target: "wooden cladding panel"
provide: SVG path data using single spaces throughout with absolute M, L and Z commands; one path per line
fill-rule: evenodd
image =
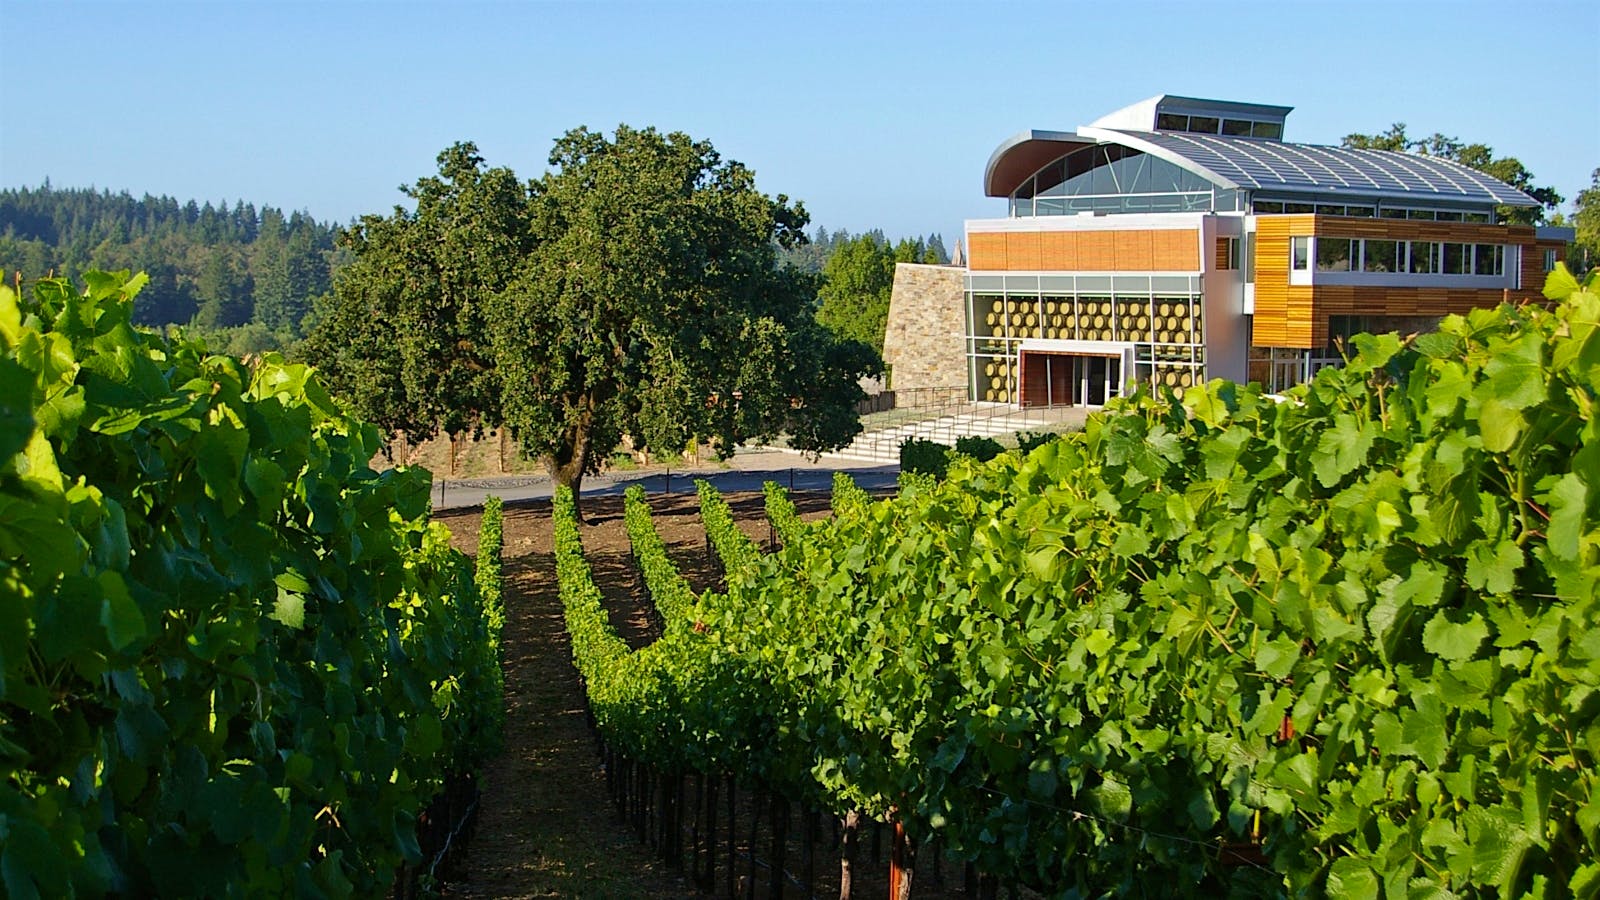
M 1544 253 L 1549 250 L 1555 250 L 1557 261 L 1565 261 L 1567 244 L 1563 241 L 1546 241 L 1522 247 L 1522 289 L 1536 294 L 1542 297 L 1546 275 L 1544 268 Z
M 1151 271 L 1155 269 L 1152 235 L 1151 231 L 1117 231 L 1112 233 L 1114 237 L 1113 250 L 1117 270 Z
M 1198 234 L 1191 230 L 1160 230 L 1151 232 L 1154 256 L 1154 268 L 1159 271 L 1198 271 L 1200 267 Z
M 1003 270 L 1007 268 L 1007 233 L 982 233 L 968 234 L 968 269 L 973 270 Z
M 1192 229 L 1097 230 L 1071 231 L 976 232 L 968 235 L 969 269 L 973 271 L 1200 271 L 1198 234 Z
M 1338 218 L 1306 215 L 1261 217 L 1257 220 L 1255 310 L 1252 322 L 1252 345 L 1319 349 L 1327 345 L 1329 316 L 1357 316 L 1432 317 L 1491 307 L 1505 301 L 1521 302 L 1539 299 L 1543 281 L 1542 252 L 1533 244 L 1533 228 L 1459 223 Z M 1338 237 L 1361 237 L 1505 244 L 1521 244 L 1522 290 L 1392 287 L 1341 285 L 1289 285 L 1289 237 L 1314 234 Z
M 1530 244 L 1534 239 L 1534 229 L 1530 226 L 1510 226 L 1473 223 L 1317 216 L 1272 217 L 1272 219 L 1291 218 L 1309 224 L 1309 229 L 1297 223 L 1293 233 L 1300 235 L 1310 234 L 1337 237 L 1403 240 L 1422 240 L 1465 243 Z M 1258 228 L 1268 218 L 1258 219 Z
M 1007 268 L 1012 270 L 1035 271 L 1041 269 L 1041 232 L 1015 232 L 1007 235 Z
M 1041 244 L 1041 269 L 1047 271 L 1067 271 L 1071 270 L 1077 257 L 1077 232 L 1043 232 Z
M 1218 271 L 1228 269 L 1228 257 L 1229 239 L 1224 237 L 1220 237 L 1215 239 L 1215 244 L 1213 268 Z
M 1305 234 L 1310 225 L 1310 216 L 1263 216 L 1256 220 L 1256 313 L 1251 321 L 1251 343 L 1260 348 L 1296 348 L 1310 345 L 1309 327 L 1303 344 L 1290 337 L 1290 307 L 1310 312 L 1310 288 L 1290 286 L 1290 234 Z
M 1104 231 L 1081 232 L 1078 237 L 1078 249 L 1079 255 L 1075 265 L 1070 268 L 1076 270 L 1099 271 L 1115 269 L 1114 239 L 1113 233 Z

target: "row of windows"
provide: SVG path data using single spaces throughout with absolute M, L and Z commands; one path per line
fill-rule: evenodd
M 1314 264 L 1317 272 L 1352 272 L 1434 274 L 1501 276 L 1505 270 L 1505 247 L 1501 245 L 1371 239 L 1295 237 L 1291 238 L 1291 268 L 1296 271 L 1306 271 Z
M 1252 212 L 1258 214 L 1316 214 L 1347 217 L 1400 219 L 1478 223 L 1491 223 L 1492 217 L 1487 213 L 1480 213 L 1403 207 L 1331 204 L 1260 200 L 1254 200 L 1251 205 Z
M 1283 127 L 1281 121 L 1262 121 L 1242 118 L 1162 113 L 1157 116 L 1156 126 L 1158 130 L 1261 138 L 1281 140 Z
M 1150 193 L 1127 195 L 1020 198 L 1013 199 L 1010 214 L 1014 217 L 1069 215 L 1091 211 L 1110 213 L 1191 212 L 1233 211 L 1237 208 L 1236 191 L 1214 191 L 1182 193 Z

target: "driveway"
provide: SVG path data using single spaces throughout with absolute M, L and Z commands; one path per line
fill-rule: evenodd
M 869 491 L 893 490 L 899 471 L 898 464 L 828 458 L 815 462 L 798 453 L 770 448 L 742 450 L 729 460 L 682 467 L 652 466 L 586 476 L 581 487 L 585 495 L 620 494 L 633 484 L 641 483 L 649 493 L 693 493 L 695 479 L 706 478 L 722 493 L 759 491 L 767 480 L 798 492 L 830 492 L 834 471 L 846 471 L 860 487 Z M 552 494 L 552 482 L 543 475 L 512 475 L 453 480 L 435 476 L 433 501 L 435 511 L 480 506 L 491 493 L 508 502 L 549 498 Z

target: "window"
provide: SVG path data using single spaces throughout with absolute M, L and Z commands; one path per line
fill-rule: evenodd
M 1254 284 L 1255 268 L 1255 232 L 1246 232 L 1244 239 L 1244 281 L 1248 284 Z
M 1543 272 L 1550 272 L 1555 270 L 1557 261 L 1557 251 L 1554 249 L 1543 249 Z
M 1410 242 L 1410 272 L 1418 274 L 1431 274 L 1439 271 L 1439 244 L 1431 242 Z
M 1218 258 L 1219 268 L 1225 270 L 1238 270 L 1240 262 L 1240 241 L 1237 237 L 1218 238 Z
M 1316 270 L 1323 272 L 1349 272 L 1357 267 L 1358 242 L 1350 239 L 1340 238 L 1318 237 L 1316 244 Z
M 1364 249 L 1362 265 L 1362 271 L 1371 272 L 1394 272 L 1403 270 L 1404 243 L 1386 240 L 1369 240 L 1364 242 Z
M 1296 271 L 1305 271 L 1309 269 L 1310 243 L 1310 237 L 1291 237 L 1291 270 Z
M 1311 203 L 1285 203 L 1284 212 L 1291 214 L 1308 214 L 1316 212 L 1315 204 Z
M 1157 129 L 1162 130 L 1184 131 L 1188 130 L 1189 118 L 1184 115 L 1161 113 L 1157 119 Z
M 1253 202 L 1253 212 L 1257 214 L 1279 214 L 1284 212 L 1284 203 L 1277 201 L 1258 201 Z
M 1354 217 L 1373 218 L 1375 212 L 1373 207 L 1369 206 L 1347 206 L 1345 216 Z
M 1249 120 L 1239 119 L 1225 119 L 1222 124 L 1222 134 L 1229 136 L 1245 136 L 1247 137 L 1251 135 L 1253 123 Z
M 1255 122 L 1252 127 L 1252 136 L 1259 138 L 1267 138 L 1277 140 L 1282 138 L 1282 124 L 1275 122 Z
M 1194 133 L 1217 134 L 1220 128 L 1220 119 L 1216 117 L 1190 116 L 1188 131 Z
M 1471 245 L 1457 243 L 1445 243 L 1443 247 L 1443 266 L 1441 270 L 1444 274 L 1462 275 L 1471 274 Z
M 1503 247 L 1499 245 L 1493 245 L 1477 244 L 1475 248 L 1474 274 L 1481 275 L 1497 276 L 1503 274 Z

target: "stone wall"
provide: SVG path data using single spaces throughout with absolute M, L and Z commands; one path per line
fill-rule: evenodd
M 890 371 L 890 387 L 897 391 L 927 388 L 965 387 L 968 382 L 965 351 L 964 267 L 900 263 L 896 267 L 884 344 L 884 360 Z

